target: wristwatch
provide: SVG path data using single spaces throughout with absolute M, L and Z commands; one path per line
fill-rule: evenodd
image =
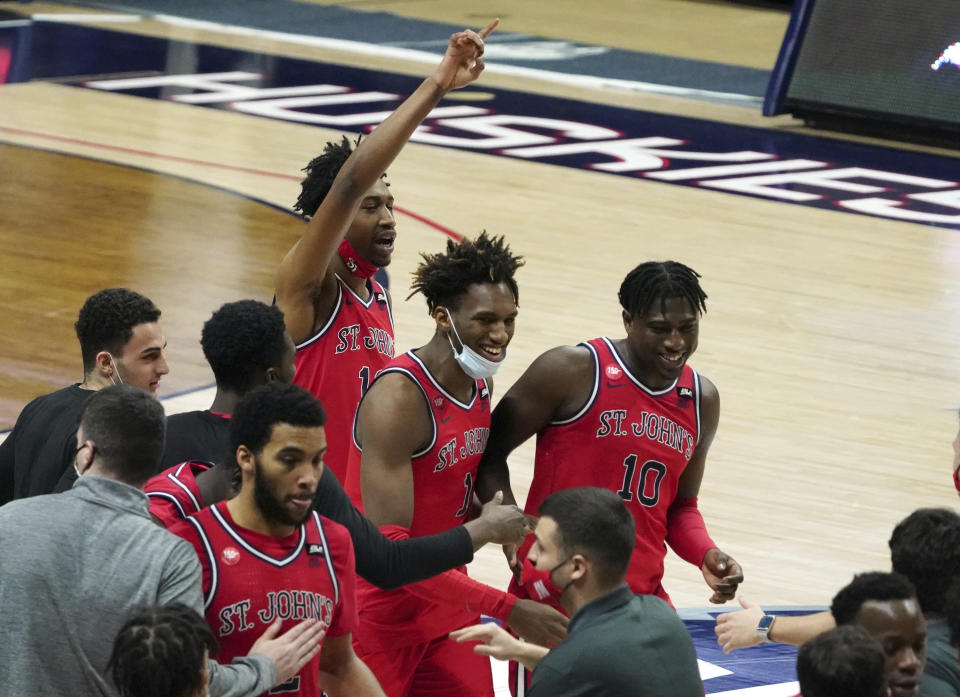
M 762 642 L 767 643 L 771 642 L 769 634 L 776 618 L 774 615 L 770 615 L 764 614 L 759 620 L 756 631 Z

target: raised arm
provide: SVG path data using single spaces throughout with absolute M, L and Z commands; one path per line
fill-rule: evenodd
M 443 58 L 433 74 L 361 143 L 339 171 L 328 193 L 308 223 L 302 238 L 282 260 L 276 279 L 276 303 L 284 313 L 287 328 L 295 342 L 308 338 L 316 327 L 315 304 L 323 305 L 335 293 L 336 287 L 330 268 L 332 258 L 355 216 L 366 193 L 376 182 L 396 157 L 418 125 L 450 90 L 465 86 L 475 80 L 483 70 L 483 40 L 498 25 L 496 20 L 479 33 L 467 30 L 452 35 Z
M 743 573 L 738 563 L 731 557 L 720 550 L 708 535 L 704 521 L 697 506 L 697 499 L 705 468 L 707 454 L 716 432 L 719 420 L 720 404 L 718 391 L 712 382 L 701 376 L 701 430 L 699 442 L 689 463 L 680 478 L 676 497 L 668 512 L 666 541 L 681 558 L 700 568 L 707 583 L 714 592 L 709 601 L 713 603 L 723 603 L 735 597 L 738 586 L 743 580 Z

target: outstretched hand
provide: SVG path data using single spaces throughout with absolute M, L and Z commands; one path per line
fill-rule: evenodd
M 475 653 L 491 657 L 500 660 L 517 660 L 522 651 L 522 643 L 492 621 L 463 628 L 450 633 L 449 637 L 458 643 L 469 642 L 482 642 L 473 648 Z
M 496 28 L 500 19 L 496 19 L 478 33 L 468 29 L 456 33 L 451 36 L 448 47 L 440 64 L 431 77 L 444 92 L 462 87 L 476 80 L 485 67 L 482 57 L 484 52 L 484 39 Z
M 304 620 L 282 634 L 279 634 L 283 621 L 279 618 L 255 641 L 248 654 L 258 653 L 266 656 L 275 664 L 277 676 L 277 685 L 287 682 L 295 676 L 305 664 L 320 651 L 326 631 L 321 623 L 315 619 Z
M 764 613 L 760 606 L 750 602 L 741 597 L 739 603 L 743 609 L 737 611 L 724 613 L 717 616 L 715 628 L 718 643 L 725 654 L 736 649 L 747 648 L 761 643 L 761 638 L 757 631 L 757 626 Z
M 732 557 L 715 548 L 708 551 L 701 566 L 701 570 L 708 585 L 714 592 L 710 599 L 710 603 L 721 604 L 733 599 L 736 594 L 738 586 L 744 579 L 743 572 L 739 564 Z

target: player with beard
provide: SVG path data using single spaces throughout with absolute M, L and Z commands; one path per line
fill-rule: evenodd
M 247 654 L 255 639 L 267 629 L 281 630 L 309 618 L 320 623 L 325 633 L 320 654 L 309 661 L 294 678 L 273 690 L 281 693 L 320 697 L 323 691 L 331 697 L 378 697 L 384 694 L 371 673 L 352 651 L 352 634 L 357 624 L 353 547 L 346 529 L 313 511 L 313 499 L 323 469 L 325 412 L 319 402 L 301 387 L 273 382 L 248 393 L 240 402 L 231 421 L 231 449 L 242 480 L 238 496 L 206 508 L 170 529 L 194 545 L 202 566 L 205 616 L 220 645 L 220 661 Z
M 686 363 L 697 347 L 700 315 L 705 311 L 706 294 L 699 285 L 699 274 L 677 261 L 641 263 L 627 275 L 618 291 L 626 337 L 614 340 L 602 337 L 573 346 L 555 347 L 537 358 L 500 401 L 492 417 L 490 437 L 478 476 L 478 494 L 482 500 L 496 490 L 504 491 L 506 501 L 513 502 L 506 459 L 515 448 L 536 434 L 535 471 L 524 510 L 534 515 L 546 497 L 562 489 L 589 486 L 606 488 L 619 494 L 634 517 L 637 540 L 625 581 L 636 594 L 654 594 L 670 602 L 661 583 L 667 544 L 683 559 L 700 568 L 712 592 L 711 602 L 721 603 L 733 598 L 743 577 L 739 565 L 712 542 L 696 504 L 706 460 L 719 421 L 719 397 L 715 386 Z M 549 579 L 528 564 L 523 569 L 522 583 L 518 559 L 525 560 L 534 539 L 531 534 L 518 552 L 513 546 L 504 548 L 516 577 L 509 589 L 520 597 L 535 598 L 559 608 L 558 602 L 543 590 Z M 518 678 L 511 670 L 511 683 Z
M 286 325 L 297 346 L 297 372 L 295 381 L 321 399 L 328 412 L 327 434 L 329 446 L 326 465 L 344 482 L 354 412 L 371 379 L 394 357 L 394 331 L 388 292 L 372 278 L 377 269 L 390 263 L 396 237 L 393 199 L 384 174 L 419 124 L 449 91 L 471 84 L 483 70 L 483 40 L 498 25 L 496 20 L 479 33 L 467 30 L 452 35 L 441 63 L 426 81 L 353 150 L 348 139 L 326 145 L 322 154 L 309 163 L 296 207 L 309 221 L 303 235 L 282 261 L 276 278 L 276 302 L 284 314 Z

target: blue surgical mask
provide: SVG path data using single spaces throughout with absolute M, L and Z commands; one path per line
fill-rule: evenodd
M 470 348 L 460 338 L 449 310 L 444 307 L 440 307 L 447 313 L 453 332 L 461 346 L 460 353 L 455 347 L 449 334 L 448 339 L 455 359 L 465 374 L 475 379 L 486 379 L 492 377 L 498 371 L 502 361 L 497 362 L 487 359 Z

